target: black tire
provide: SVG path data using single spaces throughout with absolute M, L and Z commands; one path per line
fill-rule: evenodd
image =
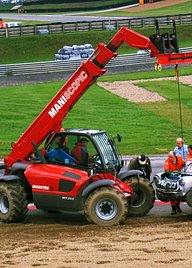
M 128 185 L 132 187 L 135 194 L 135 197 L 132 199 L 129 210 L 129 215 L 131 216 L 140 217 L 145 215 L 151 210 L 154 205 L 155 199 L 155 192 L 149 181 L 147 179 L 140 177 L 138 183 L 138 178 L 137 178 L 131 177 L 133 178 L 126 178 L 122 181 L 127 182 L 132 182 Z
M 0 220 L 6 223 L 12 223 L 21 222 L 24 218 L 28 210 L 27 205 L 27 201 L 26 194 L 23 187 L 21 186 L 19 182 L 18 182 L 12 181 L 14 182 L 1 182 L 0 185 Z
M 118 225 L 124 223 L 127 217 L 128 213 L 128 204 L 127 200 L 123 194 L 121 192 L 114 188 L 110 187 L 103 187 L 95 190 L 89 195 L 85 203 L 85 205 L 84 209 L 86 217 L 88 221 L 99 225 L 106 226 Z

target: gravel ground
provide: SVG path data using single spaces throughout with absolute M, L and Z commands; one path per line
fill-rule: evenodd
M 151 92 L 143 88 L 136 85 L 136 83 L 141 82 L 153 81 L 170 80 L 175 80 L 175 77 L 165 77 L 167 78 L 149 79 L 138 80 L 126 81 L 116 81 L 111 83 L 107 82 L 99 82 L 98 85 L 105 88 L 107 90 L 119 96 L 129 100 L 131 102 L 140 103 L 149 102 L 153 102 L 166 101 L 166 99 L 161 96 L 157 93 L 155 92 Z M 192 86 L 192 75 L 188 75 L 190 76 L 182 76 L 179 78 L 181 83 L 186 84 Z

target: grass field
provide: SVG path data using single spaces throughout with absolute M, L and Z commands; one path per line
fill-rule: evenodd
M 122 133 L 123 139 L 119 145 L 120 149 L 123 154 L 134 154 L 142 152 L 147 154 L 166 153 L 174 146 L 176 137 L 180 135 L 180 124 L 178 114 L 178 106 L 177 83 L 162 81 L 153 83 L 149 82 L 142 83 L 142 86 L 150 90 L 157 91 L 168 99 L 166 103 L 135 104 L 112 94 L 95 84 L 82 97 L 68 115 L 64 123 L 64 127 L 85 127 L 99 129 L 103 129 L 114 135 L 118 132 Z M 63 84 L 63 82 L 53 82 L 51 83 L 12 87 L 1 87 L 0 111 L 1 115 L 0 120 L 1 129 L 0 134 L 0 158 L 9 153 L 11 141 L 16 141 L 29 125 L 36 117 L 44 107 L 56 93 Z M 192 116 L 192 102 L 190 101 L 192 88 L 189 86 L 181 86 L 182 92 L 182 101 L 184 120 L 184 130 L 187 143 L 191 143 L 192 124 L 191 120 Z M 105 76 L 98 81 L 123 80 L 128 80 L 132 78 L 138 78 L 138 74 L 122 74 L 123 75 Z M 139 78 L 157 77 L 160 73 L 150 72 L 139 73 Z M 180 74 L 192 74 L 192 67 L 181 68 Z M 161 71 L 161 76 L 174 75 L 174 71 L 168 70 Z
M 129 10 L 127 8 L 126 11 L 124 9 L 117 11 L 106 12 L 100 13 L 100 17 L 101 15 L 108 16 L 134 16 L 132 17 L 141 16 L 146 16 L 144 17 L 151 16 L 159 16 L 170 15 L 187 14 L 192 13 L 192 4 L 191 0 L 190 1 L 179 4 L 174 5 L 162 8 L 155 9 L 142 12 L 129 12 Z
M 69 1 L 63 1 L 63 3 L 54 3 L 50 4 L 46 3 L 45 4 L 33 3 L 29 4 L 31 5 L 26 4 L 27 10 L 29 12 L 35 10 L 41 11 L 43 14 L 43 12 L 47 12 L 47 10 L 51 10 L 53 12 L 60 12 L 58 11 L 63 10 L 65 9 L 70 11 L 68 12 L 78 11 L 82 11 L 83 13 L 86 9 L 87 10 L 104 9 L 113 8 L 113 7 L 127 5 L 127 1 L 125 0 L 109 0 L 105 1 L 78 1 L 73 1 L 67 2 Z M 0 4 L 0 11 L 7 10 L 9 10 L 15 5 L 13 4 L 4 5 Z M 133 1 L 128 1 L 131 2 L 135 2 Z
M 44 12 L 49 9 L 56 10 L 59 12 L 59 9 L 70 9 L 68 13 L 72 13 L 85 12 L 85 10 L 104 9 L 108 9 L 107 4 L 111 8 L 116 5 L 126 5 L 131 2 L 130 1 L 120 0 L 119 1 L 113 0 L 109 0 L 107 1 L 93 1 L 95 2 L 87 1 L 82 1 L 78 3 L 78 11 L 76 10 L 77 8 L 77 3 L 73 3 L 51 4 L 44 4 L 42 5 L 34 4 L 30 6 L 27 6 L 28 11 L 36 9 L 40 10 Z M 161 16 L 169 14 L 169 15 L 184 14 L 188 14 L 192 12 L 192 9 L 191 0 L 190 1 L 179 4 L 173 5 L 168 7 L 160 8 L 143 12 L 129 12 L 129 10 L 128 9 L 124 10 L 124 9 L 111 12 L 106 12 L 98 13 L 97 12 L 97 11 L 86 13 L 90 15 L 97 13 L 97 16 L 154 16 L 154 12 L 155 12 L 155 16 Z M 13 5 L 0 5 L 0 12 L 6 9 L 10 9 Z
M 117 131 L 121 133 L 123 137 L 122 143 L 119 144 L 120 149 L 123 154 L 134 154 L 143 152 L 147 154 L 166 153 L 175 146 L 175 138 L 180 136 L 180 128 L 177 87 L 176 82 L 171 81 L 151 82 L 147 81 L 139 84 L 151 91 L 156 91 L 168 99 L 165 103 L 135 104 L 131 103 L 126 100 L 114 95 L 95 84 L 90 89 L 78 102 L 74 108 L 69 114 L 64 124 L 65 127 L 87 127 L 106 130 L 114 136 Z M 63 84 L 63 82 L 54 82 L 49 83 L 15 87 L 1 87 L 0 110 L 1 117 L 0 118 L 1 129 L 0 134 L 0 157 L 4 157 L 10 151 L 10 142 L 18 139 L 28 126 L 32 122 Z M 116 31 L 96 31 L 98 32 L 74 33 L 69 33 L 54 35 L 1 39 L 0 60 L 0 64 L 11 63 L 54 60 L 54 55 L 58 49 L 65 45 L 91 43 L 95 48 L 98 43 L 108 43 Z M 191 87 L 181 85 L 182 95 L 182 101 L 183 121 L 185 137 L 187 143 L 191 143 L 192 115 Z M 144 72 L 127 74 L 109 75 L 99 78 L 99 81 L 112 81 L 159 77 L 174 76 L 174 70 L 164 70 L 161 72 Z M 177 26 L 179 43 L 180 47 L 192 46 L 192 38 L 191 25 Z M 190 0 L 185 6 L 179 5 L 172 6 L 170 11 L 168 8 L 154 11 L 156 15 L 187 13 L 191 12 Z M 137 51 L 124 44 L 118 52 L 121 54 Z M 154 33 L 155 29 L 137 29 L 135 30 L 147 36 L 149 36 Z M 180 75 L 192 74 L 192 67 L 181 68 Z M 108 15 L 124 15 L 124 13 L 119 11 Z M 145 16 L 150 15 L 145 12 Z
M 10 63 L 44 61 L 55 60 L 55 54 L 59 49 L 65 45 L 81 44 L 90 43 L 95 47 L 99 43 L 103 43 L 107 44 L 117 31 L 91 31 L 89 32 L 78 32 L 68 33 L 53 35 L 31 36 L 27 37 L 1 38 L 0 60 L 0 64 Z M 180 47 L 185 47 L 192 46 L 192 36 L 191 25 L 186 25 L 184 26 L 178 26 L 177 29 L 178 38 Z M 131 53 L 137 51 L 137 49 L 131 48 L 127 44 L 123 44 L 118 51 L 120 54 Z M 145 35 L 145 36 L 149 36 L 155 32 L 155 27 L 148 29 L 135 29 L 136 31 Z
M 108 0 L 106 1 L 83 1 L 75 2 L 71 1 L 70 3 L 68 2 L 63 1 L 63 3 L 58 4 L 37 4 L 27 5 L 27 9 L 30 10 L 38 9 L 39 10 L 49 10 L 49 9 L 53 10 L 66 9 L 70 9 L 70 12 L 77 9 L 78 7 L 78 10 L 83 11 L 93 9 L 102 9 L 111 7 L 112 8 L 117 5 L 119 6 L 128 4 L 126 0 Z

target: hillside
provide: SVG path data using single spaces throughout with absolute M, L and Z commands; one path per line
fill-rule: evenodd
M 55 59 L 55 53 L 61 48 L 66 45 L 72 45 L 77 44 L 81 45 L 87 43 L 91 44 L 95 48 L 98 43 L 103 43 L 107 44 L 114 35 L 116 31 L 98 31 L 65 33 L 61 34 L 49 35 L 41 35 L 20 37 L 6 38 L 1 38 L 0 61 L 1 64 L 10 63 L 28 62 L 41 61 L 47 61 Z M 185 47 L 192 46 L 192 38 L 191 25 L 185 25 L 183 26 L 178 26 L 177 29 L 178 38 L 180 47 Z M 124 54 L 131 53 L 137 51 L 137 50 L 130 47 L 125 44 L 124 43 L 118 51 L 120 54 Z M 136 31 L 141 33 L 148 37 L 155 32 L 155 28 L 151 28 L 149 29 L 135 29 Z

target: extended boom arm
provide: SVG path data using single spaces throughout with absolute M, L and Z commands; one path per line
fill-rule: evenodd
M 71 77 L 39 115 L 14 145 L 11 152 L 4 160 L 5 165 L 9 168 L 14 162 L 28 160 L 34 152 L 34 148 L 32 144 L 32 140 L 38 147 L 50 133 L 59 131 L 63 120 L 78 100 L 91 85 L 96 81 L 97 77 L 103 75 L 106 71 L 104 67 L 112 58 L 117 56 L 116 52 L 123 42 L 125 42 L 132 47 L 150 50 L 152 57 L 158 56 L 159 52 L 156 45 L 147 37 L 127 28 L 123 27 L 117 33 L 111 40 L 108 45 L 100 44 L 99 43 L 93 54 L 87 61 L 82 63 L 75 73 Z

